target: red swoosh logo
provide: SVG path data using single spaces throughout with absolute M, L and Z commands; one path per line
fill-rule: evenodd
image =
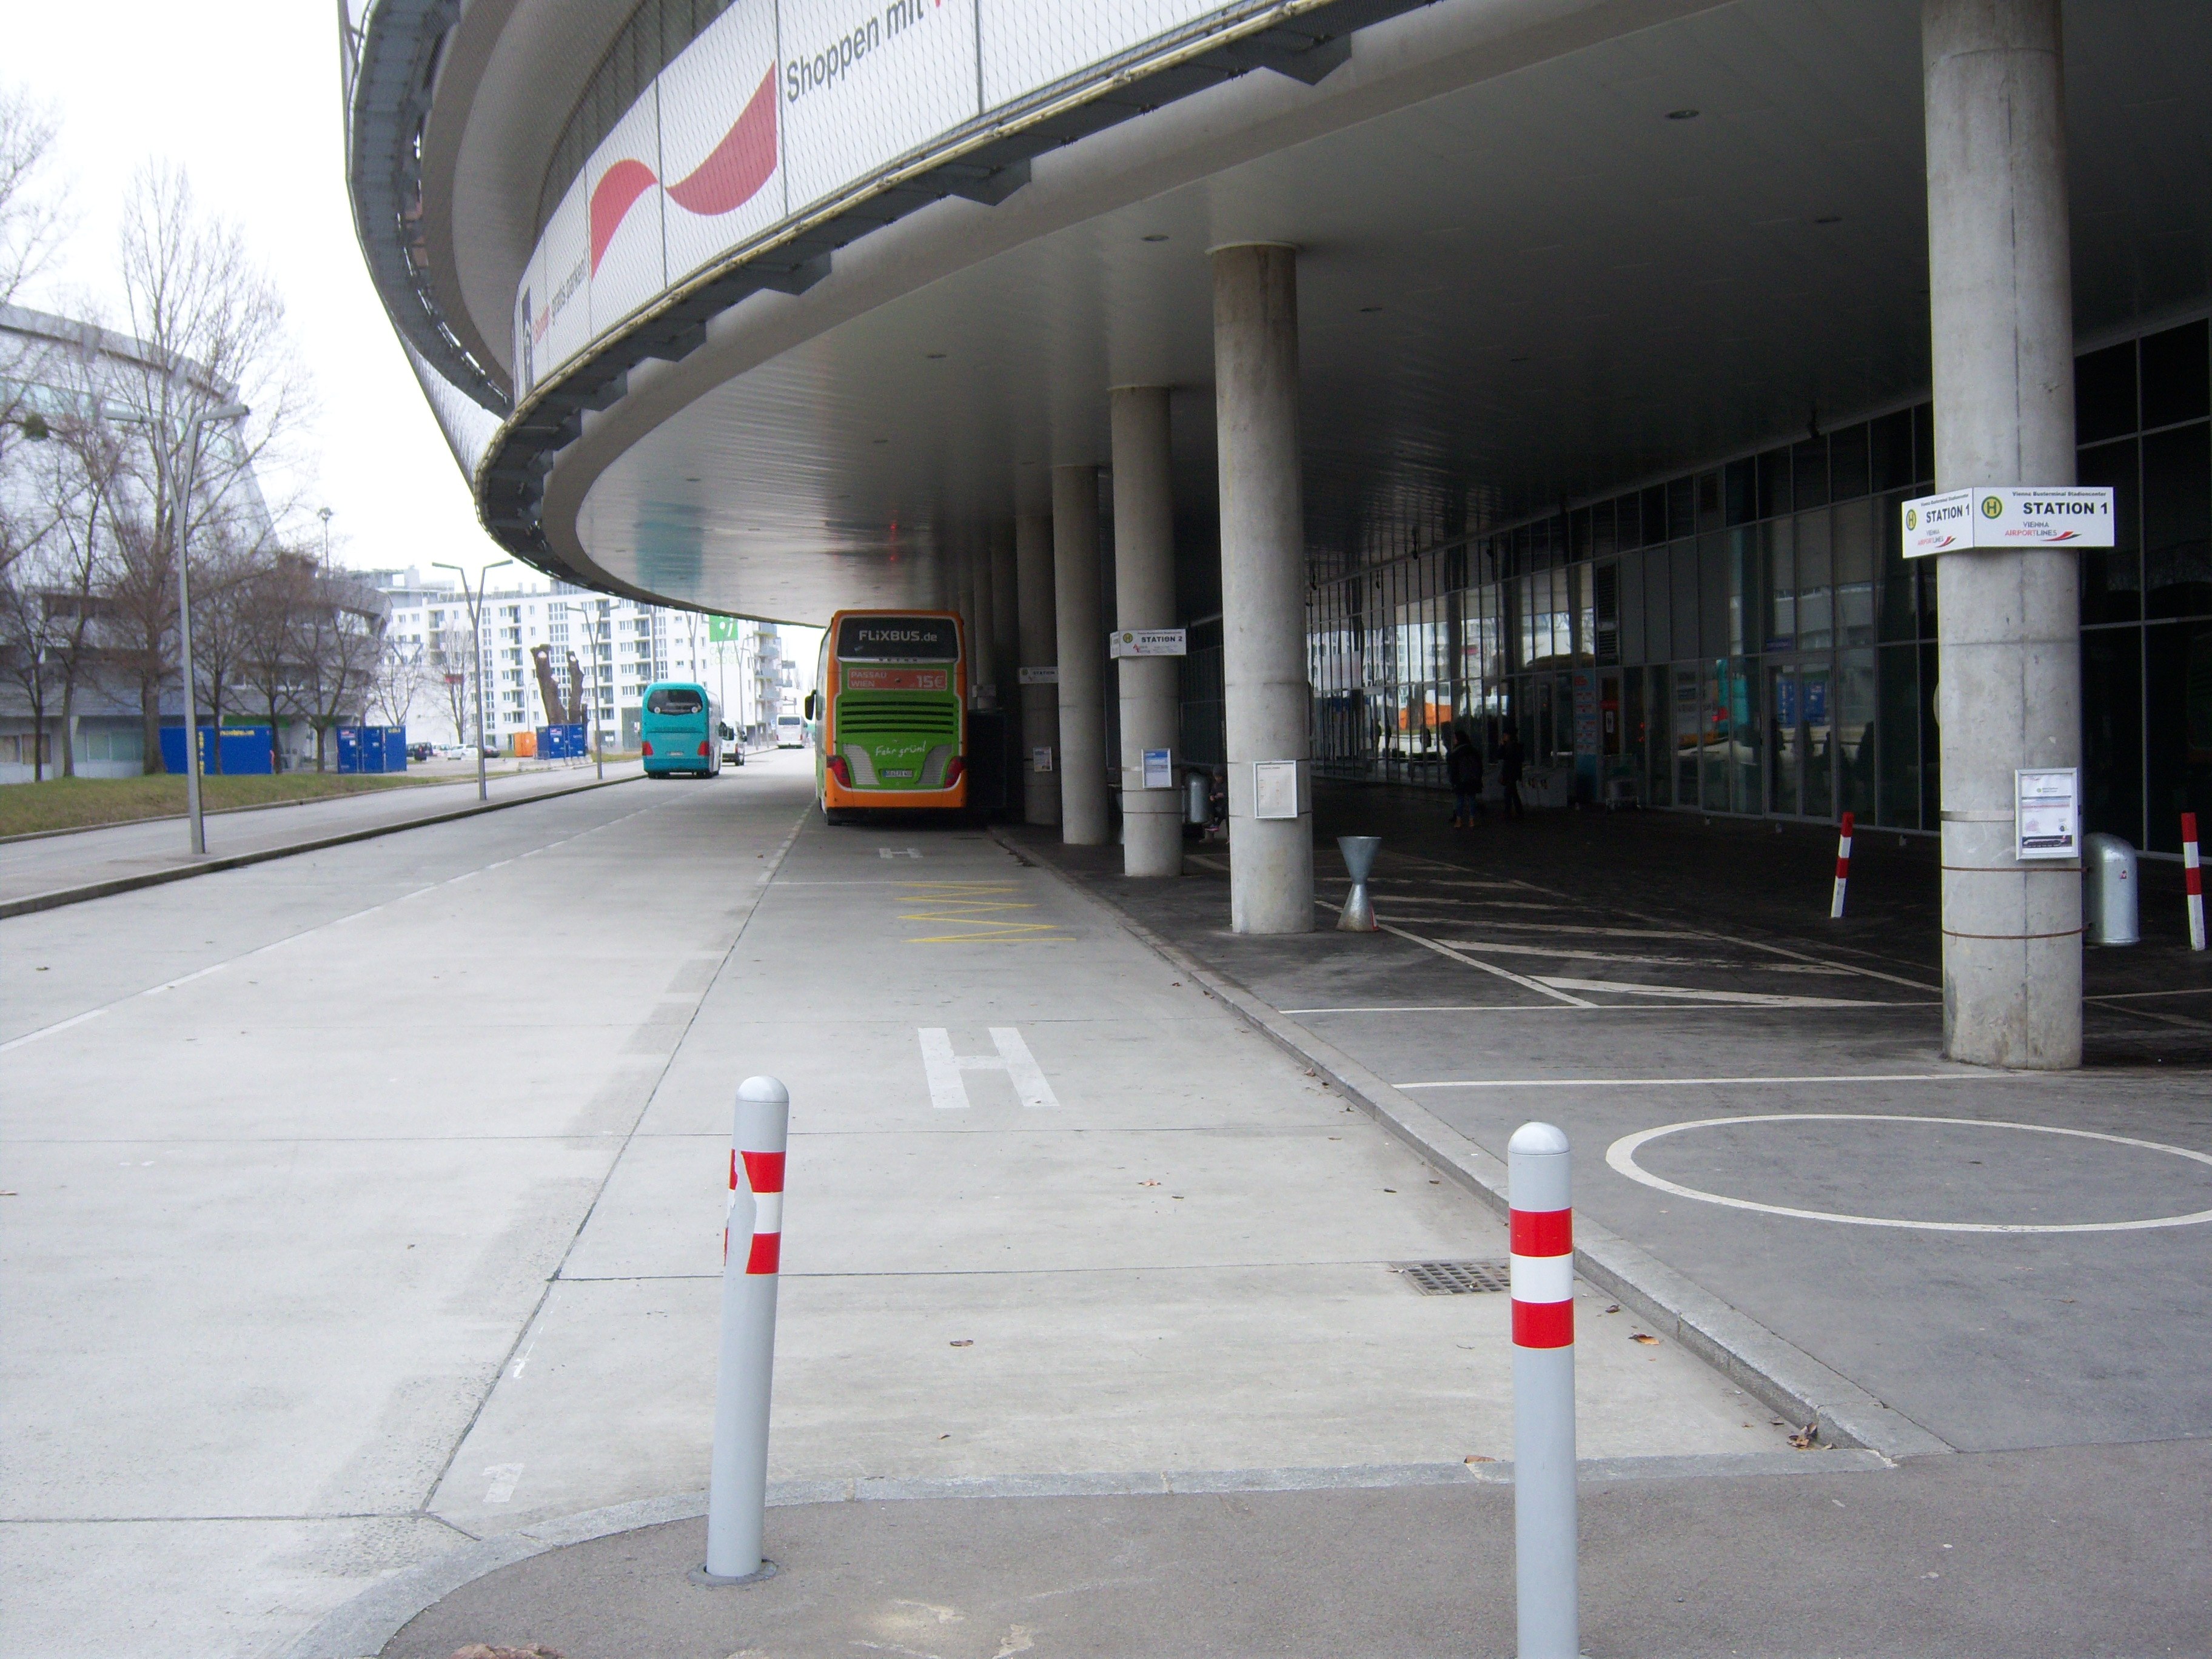
M 775 69 L 772 64 L 733 125 L 696 170 L 666 188 L 669 198 L 688 211 L 703 216 L 715 216 L 735 210 L 756 196 L 777 167 Z M 608 168 L 592 190 L 588 208 L 591 273 L 596 275 L 605 251 L 636 199 L 658 181 L 653 170 L 641 161 L 626 157 Z
M 616 163 L 604 173 L 592 192 L 588 211 L 590 234 L 590 269 L 594 276 L 608 246 L 635 200 L 657 181 L 652 170 L 640 161 L 626 158 Z
M 775 71 L 772 64 L 733 125 L 701 165 L 684 179 L 669 185 L 668 195 L 686 210 L 706 217 L 726 214 L 751 199 L 772 175 L 777 167 Z

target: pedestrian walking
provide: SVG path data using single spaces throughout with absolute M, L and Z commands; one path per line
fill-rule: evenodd
M 1453 827 L 1459 829 L 1472 828 L 1477 817 L 1486 815 L 1481 796 L 1484 767 L 1483 757 L 1474 745 L 1468 732 L 1463 727 L 1455 732 L 1454 743 L 1445 760 L 1446 777 L 1455 796 Z
M 1510 819 L 1523 817 L 1520 791 L 1525 761 L 1525 754 L 1515 725 L 1509 723 L 1504 727 L 1499 745 L 1500 778 L 1504 797 L 1505 816 Z

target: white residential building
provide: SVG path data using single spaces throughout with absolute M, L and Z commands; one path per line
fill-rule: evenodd
M 818 631 L 649 605 L 534 578 L 485 593 L 479 606 L 482 635 L 477 665 L 484 678 L 486 728 L 499 748 L 512 750 L 516 735 L 550 723 L 533 647 L 544 646 L 556 696 L 566 697 L 573 660 L 586 708 L 593 709 L 611 748 L 635 747 L 646 688 L 655 680 L 687 679 L 706 684 L 732 726 L 755 743 L 773 742 L 773 725 L 789 692 L 791 657 L 781 634 L 805 635 L 810 654 Z M 451 577 L 412 568 L 366 573 L 392 605 L 388 637 L 395 654 L 416 666 L 410 734 L 430 741 L 465 742 L 474 723 L 476 685 L 468 680 L 470 616 L 463 593 Z

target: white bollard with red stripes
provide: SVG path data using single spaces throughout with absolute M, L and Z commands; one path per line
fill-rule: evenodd
M 1515 1495 L 1517 1659 L 1576 1659 L 1579 1652 L 1572 1240 L 1569 1142 L 1555 1126 L 1534 1121 L 1519 1127 L 1509 1143 L 1510 1235 L 1515 1428 Z
M 1847 811 L 1842 815 L 1830 919 L 1841 919 L 1844 914 L 1845 898 L 1855 825 L 1855 813 Z
M 2207 948 L 2200 854 L 2196 814 L 2190 812 L 2182 814 L 2184 872 L 2191 951 L 2201 951 Z
M 726 1224 L 720 1354 L 716 1380 L 705 1566 L 692 1576 L 700 1582 L 718 1586 L 759 1582 L 776 1571 L 763 1556 L 767 1464 L 789 1100 L 785 1085 L 771 1077 L 753 1077 L 739 1086 L 736 1105 L 730 1170 L 731 1200 Z

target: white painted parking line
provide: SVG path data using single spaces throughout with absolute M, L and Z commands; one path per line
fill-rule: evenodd
M 28 1033 L 0 1044 L 1 1054 L 40 1040 L 101 1016 L 109 1011 L 106 1007 L 97 1008 Z
M 1582 1007 L 1595 1006 L 1565 991 L 1556 989 L 1501 967 L 1467 956 L 1453 948 L 1378 919 L 1377 928 L 1466 965 L 1493 975 L 1564 1004 Z
M 1711 957 L 1644 956 L 1542 945 L 1514 944 L 1492 940 L 1452 939 L 1443 941 L 1462 950 L 1571 960 L 1587 960 L 1636 965 L 1704 967 L 1779 973 L 1814 974 L 1842 976 L 1848 971 L 1831 965 L 1753 963 Z
M 1982 1129 L 2004 1129 L 2074 1138 L 2158 1152 L 2212 1166 L 2212 1154 L 2142 1139 L 2045 1125 L 1989 1120 L 1881 1114 L 1785 1113 L 1690 1121 L 1660 1126 L 1617 1139 L 1607 1151 L 1607 1164 L 1627 1178 L 1669 1194 L 1732 1208 L 1788 1218 L 1895 1229 L 1960 1233 L 2030 1235 L 2147 1231 L 2212 1222 L 2212 1208 L 2178 1215 L 2117 1221 L 2061 1224 L 2004 1224 L 1919 1220 L 1825 1212 L 1762 1203 L 1687 1187 L 1654 1175 L 1634 1162 L 1637 1151 L 1651 1139 L 1683 1132 L 1755 1123 L 1798 1123 L 1808 1121 L 1929 1124 Z
M 526 1465 L 518 1462 L 489 1466 L 483 1471 L 489 1484 L 484 1499 L 484 1503 L 503 1504 L 511 1501 Z
M 1565 991 L 1636 995 L 1727 1006 L 1753 1007 L 1887 1007 L 1920 1006 L 1885 1000 L 1840 999 L 1742 992 L 1707 990 L 1629 982 L 1546 976 L 1538 982 Z

